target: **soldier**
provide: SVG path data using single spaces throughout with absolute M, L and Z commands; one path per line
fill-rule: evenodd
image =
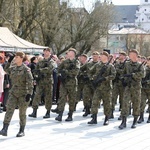
M 99 53 L 98 51 L 94 51 L 92 54 L 92 61 L 89 62 L 82 66 L 81 66 L 80 70 L 84 75 L 84 81 L 83 96 L 83 103 L 85 110 L 85 114 L 84 112 L 83 117 L 85 117 L 89 115 L 90 114 L 90 110 L 92 102 L 93 95 L 94 93 L 94 89 L 92 84 L 90 80 L 90 70 L 94 65 L 98 63 L 99 59 Z
M 119 103 L 120 105 L 119 110 L 121 110 L 122 104 L 123 94 L 124 88 L 122 84 L 122 80 L 121 82 L 120 77 L 121 76 L 126 62 L 127 60 L 126 56 L 127 56 L 126 52 L 122 51 L 118 53 L 120 54 L 119 55 L 117 63 L 114 64 L 116 71 L 116 76 L 114 80 L 113 79 L 113 84 L 112 99 L 112 111 L 111 118 L 114 118 L 113 113 L 113 112 L 115 109 L 115 105 L 117 101 L 118 95 L 119 97 Z
M 75 57 L 76 55 L 76 50 L 72 48 L 70 48 L 67 53 L 67 59 L 62 62 L 58 67 L 58 73 L 62 74 L 61 75 L 60 95 L 60 99 L 57 106 L 58 111 L 58 115 L 55 119 L 55 120 L 60 121 L 62 121 L 62 117 L 66 101 L 66 100 L 68 96 L 69 111 L 67 119 L 64 121 L 72 121 L 73 119 L 72 117 L 75 105 L 76 94 L 77 90 L 77 76 L 79 72 L 80 66 L 80 64 L 78 60 L 77 61 Z
M 45 48 L 43 52 L 44 52 L 44 59 L 38 62 L 36 66 L 33 75 L 34 73 L 34 77 L 36 80 L 36 90 L 34 98 L 32 104 L 33 112 L 27 116 L 36 118 L 37 116 L 37 111 L 39 104 L 41 100 L 41 96 L 44 92 L 45 105 L 46 111 L 47 109 L 45 116 L 42 117 L 45 118 L 50 118 L 50 112 L 52 105 L 52 76 L 53 70 L 55 67 L 55 63 L 52 58 L 54 56 L 52 55 L 51 54 L 51 49 L 49 48 Z
M 23 63 L 23 59 L 25 55 L 23 52 L 17 52 L 15 57 L 14 60 L 15 66 L 13 67 L 10 66 L 10 62 L 12 61 L 13 57 L 10 57 L 5 67 L 6 72 L 10 75 L 11 83 L 12 81 L 12 86 L 10 90 L 8 99 L 7 108 L 3 123 L 4 123 L 3 126 L 2 130 L 0 131 L 0 135 L 7 136 L 7 132 L 9 124 L 12 118 L 15 109 L 18 105 L 19 110 L 20 128 L 20 129 L 17 135 L 15 136 L 20 137 L 21 137 L 25 135 L 24 133 L 24 129 L 26 124 L 26 112 L 33 90 L 33 79 L 32 74 L 29 68 L 24 64 Z
M 140 113 L 140 109 L 141 93 L 141 81 L 142 79 L 145 75 L 145 71 L 143 65 L 144 64 L 139 63 L 138 60 L 138 51 L 134 49 L 133 49 L 129 51 L 129 55 L 130 61 L 125 64 L 123 75 L 124 82 L 123 84 L 125 88 L 124 91 L 122 105 L 121 115 L 122 117 L 122 122 L 119 127 L 119 129 L 124 129 L 126 126 L 127 117 L 129 114 L 129 110 L 130 102 L 131 100 L 133 110 L 132 114 L 134 118 L 131 128 L 136 128 L 136 125 L 138 117 Z
M 84 71 L 83 73 L 80 69 L 78 76 L 77 80 L 78 79 L 77 97 L 76 100 L 76 105 L 78 102 L 79 101 L 83 98 L 83 94 L 84 82 L 84 77 L 85 79 Z M 79 56 L 80 66 L 82 66 L 87 63 L 87 58 L 88 58 L 86 54 L 83 54 Z M 75 105 L 75 109 L 76 111 L 76 107 Z
M 149 116 L 147 122 L 148 123 L 150 123 L 150 55 L 147 59 L 146 74 L 145 78 L 142 79 L 142 83 L 141 98 L 140 113 L 140 117 L 138 121 L 138 123 L 140 123 L 144 122 L 144 112 L 146 104 L 146 100 L 148 100 L 148 110 Z
M 102 125 L 108 125 L 109 123 L 109 119 L 111 107 L 111 99 L 112 85 L 112 81 L 115 77 L 116 73 L 116 71 L 114 67 L 110 62 L 112 60 L 109 60 L 109 55 L 107 52 L 103 51 L 100 56 L 101 60 L 101 63 L 96 64 L 91 70 L 91 74 L 93 75 L 93 85 L 95 88 L 95 89 L 92 101 L 91 113 L 93 114 L 92 116 L 92 120 L 87 123 L 90 124 L 97 124 L 97 117 L 99 102 L 99 100 L 103 100 L 104 111 L 105 117 L 104 124 Z

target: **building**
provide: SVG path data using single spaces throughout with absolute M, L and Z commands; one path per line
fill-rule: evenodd
M 140 0 L 140 5 L 139 5 L 137 10 L 136 11 L 135 17 L 136 16 L 135 22 L 136 26 L 137 26 L 145 30 L 150 32 L 150 0 Z

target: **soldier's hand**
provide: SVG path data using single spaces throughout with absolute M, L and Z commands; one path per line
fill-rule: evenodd
M 15 56 L 16 55 L 13 55 L 9 56 L 8 62 L 11 63 Z
M 25 98 L 25 101 L 28 102 L 31 100 L 31 94 L 27 94 Z

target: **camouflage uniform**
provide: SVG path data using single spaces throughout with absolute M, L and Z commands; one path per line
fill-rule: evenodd
M 98 63 L 98 65 L 97 63 L 91 71 L 91 74 L 93 74 L 93 80 L 95 80 L 95 79 L 101 70 L 104 65 L 106 65 L 106 68 L 102 76 L 102 77 L 104 80 L 95 87 L 95 89 L 92 101 L 91 113 L 95 116 L 97 117 L 98 110 L 99 104 L 99 100 L 103 100 L 104 111 L 105 117 L 104 126 L 106 122 L 106 120 L 107 122 L 110 115 L 111 105 L 111 97 L 112 85 L 112 81 L 115 77 L 116 73 L 115 67 L 111 64 L 102 63 Z M 88 122 L 88 124 L 92 124 L 90 123 Z
M 18 67 L 19 66 L 13 67 L 8 69 L 8 67 L 6 64 L 6 71 L 8 70 L 12 84 L 12 86 L 9 92 L 9 96 L 7 105 L 7 109 L 4 120 L 4 123 L 9 124 L 13 115 L 15 109 L 18 105 L 19 109 L 20 125 L 26 125 L 26 110 L 28 106 L 29 102 L 26 102 L 25 100 L 25 96 L 28 94 L 32 94 L 33 90 L 33 79 L 32 74 L 29 68 L 24 64 L 22 64 L 22 65 Z M 8 64 L 9 66 L 9 63 Z
M 87 110 L 89 114 L 89 108 L 91 108 L 92 100 L 94 92 L 94 89 L 92 84 L 90 80 L 90 70 L 93 66 L 97 64 L 99 62 L 95 62 L 94 61 L 87 63 L 80 68 L 81 73 L 82 71 L 83 77 L 83 86 L 84 84 L 83 91 L 83 104 L 86 112 Z
M 144 112 L 146 104 L 146 100 L 148 100 L 148 105 L 149 107 L 147 108 L 150 108 L 150 100 L 149 102 L 150 98 L 150 66 L 147 66 L 146 69 L 146 75 L 144 79 L 143 77 L 142 84 L 141 97 L 140 112 L 140 117 L 138 121 L 138 123 L 140 123 L 144 121 Z M 148 123 L 150 123 L 150 117 L 149 118 L 147 122 Z M 148 109 L 149 115 L 150 116 L 150 109 Z
M 79 61 L 75 59 L 71 60 L 69 59 L 65 59 L 58 67 L 58 73 L 62 74 L 61 75 L 61 79 L 60 92 L 60 101 L 59 99 L 57 107 L 59 115 L 59 116 L 63 117 L 62 116 L 64 109 L 67 97 L 68 97 L 69 110 L 68 117 L 69 115 L 72 119 L 72 115 L 74 110 L 76 98 L 77 90 L 77 76 L 79 72 L 80 66 L 80 65 Z M 61 118 L 60 120 L 56 117 L 55 119 L 59 121 L 61 121 Z M 66 121 L 68 121 L 67 119 Z
M 28 116 L 31 117 L 36 117 L 36 113 L 35 113 L 38 108 L 39 104 L 41 101 L 41 96 L 44 92 L 45 107 L 47 111 L 45 116 L 43 117 L 45 118 L 49 118 L 50 108 L 51 110 L 52 104 L 52 85 L 53 81 L 52 78 L 53 70 L 55 67 L 55 63 L 51 58 L 45 59 L 44 57 L 44 59 L 38 62 L 33 73 L 35 78 L 37 81 L 36 90 L 34 98 L 32 103 L 33 113 Z
M 132 114 L 134 117 L 133 123 L 131 127 L 132 128 L 136 128 L 136 124 L 139 114 L 140 116 L 140 111 L 141 93 L 141 81 L 142 79 L 145 75 L 145 70 L 143 66 L 143 65 L 138 62 L 134 62 L 130 61 L 125 64 L 123 79 L 124 77 L 124 81 L 123 84 L 125 88 L 123 96 L 122 111 L 121 109 L 122 122 L 119 128 L 122 129 L 126 127 L 126 119 L 129 114 L 129 110 L 130 102 L 131 100 L 133 110 Z

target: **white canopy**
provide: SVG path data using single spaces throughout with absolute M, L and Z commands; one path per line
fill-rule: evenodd
M 0 27 L 0 50 L 5 51 L 18 51 L 22 50 L 20 51 L 31 52 L 39 52 L 43 50 L 45 47 L 46 49 L 46 47 L 34 44 L 23 39 L 19 37 L 10 31 L 8 28 L 4 27 Z

